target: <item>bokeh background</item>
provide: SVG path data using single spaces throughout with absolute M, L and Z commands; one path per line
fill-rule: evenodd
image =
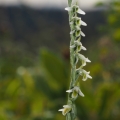
M 69 35 L 68 14 L 64 9 L 67 4 L 67 0 L 0 0 L 0 120 L 65 120 L 65 117 L 58 111 L 67 101 L 67 95 L 65 91 L 68 89 L 70 78 L 70 70 L 69 47 L 70 38 Z M 84 82 L 80 80 L 80 85 L 85 97 L 79 97 L 76 102 L 78 112 L 78 116 L 77 120 L 120 120 L 120 0 L 108 0 L 104 1 L 92 0 L 80 0 L 80 5 L 87 14 L 80 17 L 89 25 L 86 27 L 82 27 L 82 31 L 86 34 L 86 38 L 82 38 L 82 43 L 88 50 L 82 53 L 89 58 L 92 62 L 85 67 L 86 70 L 91 71 L 92 80 L 88 80 Z

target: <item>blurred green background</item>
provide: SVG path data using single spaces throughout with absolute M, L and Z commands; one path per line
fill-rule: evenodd
M 65 117 L 58 111 L 67 101 L 67 95 L 65 91 L 68 89 L 70 80 L 70 71 L 69 48 L 69 42 L 70 40 L 69 35 L 68 14 L 64 10 L 54 9 L 39 9 L 41 10 L 33 9 L 22 5 L 18 7 L 4 7 L 0 6 L 0 120 L 65 120 Z M 82 28 L 87 37 L 82 39 L 83 45 L 87 48 L 86 52 L 82 53 L 89 58 L 92 62 L 85 67 L 86 70 L 91 71 L 92 80 L 88 80 L 84 82 L 80 80 L 80 85 L 82 90 L 85 95 L 85 98 L 79 97 L 76 102 L 78 113 L 78 120 L 120 120 L 120 2 L 113 1 L 105 4 L 101 3 L 97 3 L 96 10 L 86 11 L 86 16 L 82 16 L 82 19 L 89 25 L 85 28 Z

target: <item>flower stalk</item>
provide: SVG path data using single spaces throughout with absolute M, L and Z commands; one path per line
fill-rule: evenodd
M 86 26 L 88 25 L 78 17 L 78 13 L 79 14 L 85 15 L 85 12 L 80 9 L 78 5 L 78 0 L 68 0 L 68 7 L 64 9 L 67 10 L 69 15 L 69 23 L 71 32 L 70 33 L 70 39 L 71 37 L 70 45 L 70 54 L 71 72 L 71 80 L 69 90 L 65 91 L 68 92 L 68 100 L 67 105 L 63 106 L 65 108 L 58 110 L 63 112 L 61 113 L 66 116 L 66 120 L 75 120 L 77 116 L 77 112 L 75 104 L 75 100 L 80 96 L 84 97 L 84 95 L 81 90 L 79 85 L 79 81 L 78 80 L 79 76 L 81 76 L 83 77 L 82 80 L 85 81 L 89 78 L 91 79 L 92 77 L 88 74 L 91 72 L 88 72 L 82 68 L 86 65 L 87 61 L 88 63 L 91 62 L 90 60 L 83 55 L 79 53 L 82 50 L 88 50 L 82 45 L 81 40 L 81 36 L 85 37 L 85 35 L 81 30 L 81 25 Z M 76 68 L 78 61 L 82 62 L 81 63 L 81 66 L 78 68 Z

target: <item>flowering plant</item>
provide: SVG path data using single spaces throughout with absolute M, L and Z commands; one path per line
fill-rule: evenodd
M 85 35 L 81 30 L 81 25 L 86 26 L 88 25 L 78 17 L 78 13 L 79 14 L 85 15 L 85 12 L 80 9 L 78 5 L 78 0 L 68 0 L 68 5 L 70 6 L 64 9 L 67 10 L 69 14 L 69 23 L 71 31 L 70 34 L 71 39 L 70 44 L 70 54 L 71 72 L 71 80 L 69 90 L 65 91 L 68 92 L 68 100 L 67 105 L 62 106 L 65 108 L 58 110 L 63 112 L 61 113 L 64 115 L 66 115 L 66 120 L 75 120 L 77 115 L 77 111 L 76 108 L 75 103 L 74 103 L 76 99 L 80 96 L 84 97 L 84 95 L 81 90 L 79 86 L 79 84 L 78 79 L 80 75 L 84 78 L 81 80 L 85 81 L 89 78 L 91 79 L 92 77 L 88 74 L 91 72 L 88 72 L 82 68 L 86 65 L 87 62 L 91 62 L 90 60 L 83 55 L 79 53 L 82 50 L 86 50 L 86 48 L 82 45 L 81 40 L 81 36 L 85 37 Z M 76 68 L 78 61 L 81 61 L 81 66 L 78 68 Z

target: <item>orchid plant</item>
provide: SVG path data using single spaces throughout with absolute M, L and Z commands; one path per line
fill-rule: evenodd
M 80 9 L 78 5 L 78 0 L 68 0 L 68 7 L 64 9 L 67 10 L 69 15 L 69 23 L 71 31 L 70 34 L 71 39 L 70 44 L 70 54 L 71 72 L 71 80 L 69 90 L 65 91 L 68 92 L 68 100 L 67 105 L 65 105 L 64 104 L 63 109 L 58 110 L 63 112 L 62 113 L 65 117 L 66 115 L 66 120 L 75 120 L 77 116 L 77 112 L 75 104 L 75 100 L 80 96 L 84 97 L 84 95 L 81 90 L 79 85 L 79 81 L 78 80 L 79 76 L 81 76 L 84 78 L 81 80 L 85 81 L 89 78 L 91 79 L 92 77 L 88 74 L 91 73 L 83 69 L 84 66 L 86 66 L 87 61 L 88 63 L 91 62 L 90 60 L 83 55 L 79 53 L 82 50 L 86 50 L 86 48 L 82 45 L 81 40 L 81 36 L 85 37 L 85 35 L 81 30 L 81 25 L 86 26 L 88 25 L 78 17 L 78 13 L 79 14 L 85 15 L 85 12 Z M 81 62 L 81 66 L 78 68 L 76 67 L 78 63 L 79 60 Z

